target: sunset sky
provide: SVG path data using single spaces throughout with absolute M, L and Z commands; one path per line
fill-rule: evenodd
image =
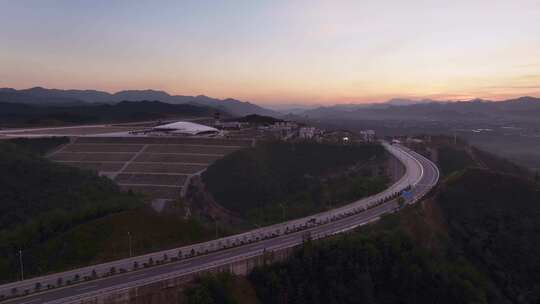
M 479 98 L 500 99 L 524 95 L 540 96 L 540 1 L 517 0 L 493 1 L 296 1 L 292 0 L 199 1 L 54 1 L 0 0 L 0 87 L 26 88 L 36 86 L 59 88 L 97 89 L 112 92 L 125 89 L 159 89 L 173 94 L 194 95 L 202 94 L 220 98 L 232 97 L 264 104 L 301 103 L 322 104 L 376 102 L 395 97 L 453 99 Z

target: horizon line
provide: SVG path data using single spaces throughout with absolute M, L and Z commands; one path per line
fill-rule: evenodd
M 297 101 L 283 102 L 259 102 L 254 99 L 246 99 L 234 97 L 215 97 L 204 94 L 187 94 L 170 93 L 163 89 L 146 88 L 144 89 L 124 89 L 116 91 L 112 91 L 104 89 L 91 89 L 87 88 L 83 89 L 77 88 L 54 88 L 38 85 L 25 88 L 8 86 L 2 86 L 0 89 L 12 89 L 18 91 L 34 89 L 38 88 L 48 90 L 71 91 L 71 90 L 80 91 L 90 91 L 103 92 L 112 95 L 127 91 L 151 91 L 164 93 L 172 97 L 177 96 L 197 97 L 202 96 L 214 99 L 222 100 L 233 99 L 243 102 L 249 102 L 257 105 L 284 106 L 318 106 L 322 107 L 326 106 L 345 105 L 358 105 L 381 104 L 387 103 L 393 100 L 405 100 L 421 102 L 422 101 L 445 102 L 468 102 L 476 100 L 490 102 L 500 102 L 509 100 L 529 97 L 534 98 L 540 98 L 540 92 L 538 96 L 535 94 L 517 95 L 513 95 L 497 98 L 488 98 L 476 97 L 468 95 L 462 98 L 434 98 L 427 96 L 413 96 L 409 97 L 401 95 L 397 95 L 393 97 L 387 97 L 378 101 L 376 100 L 362 102 L 360 101 L 345 101 L 341 102 L 337 101 L 327 102 L 301 102 Z M 446 94 L 455 96 L 461 94 Z

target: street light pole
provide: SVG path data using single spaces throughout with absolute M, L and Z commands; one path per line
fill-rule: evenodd
M 217 240 L 218 236 L 218 229 L 217 220 L 218 219 L 214 218 L 215 226 L 215 237 Z
M 23 264 L 22 255 L 22 251 L 23 250 L 19 249 L 19 257 L 20 267 L 21 277 L 21 281 L 24 280 L 24 273 Z
M 129 249 L 129 257 L 132 257 L 133 254 L 132 249 L 132 241 L 131 234 L 128 230 Z

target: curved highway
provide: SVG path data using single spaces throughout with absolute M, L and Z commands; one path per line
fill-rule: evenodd
M 68 303 L 99 295 L 134 287 L 217 267 L 259 255 L 266 252 L 295 246 L 302 243 L 307 236 L 315 239 L 346 231 L 378 219 L 384 214 L 394 212 L 399 209 L 396 199 L 405 190 L 406 203 L 412 204 L 420 199 L 435 186 L 439 178 L 439 171 L 431 161 L 421 155 L 402 146 L 383 143 L 384 147 L 405 165 L 406 171 L 403 177 L 384 191 L 342 207 L 303 218 L 282 223 L 211 241 L 92 266 L 7 284 L 0 286 L 0 295 L 6 297 L 19 296 L 1 303 L 35 304 L 40 303 Z M 144 267 L 144 264 L 156 264 L 160 262 L 158 266 Z

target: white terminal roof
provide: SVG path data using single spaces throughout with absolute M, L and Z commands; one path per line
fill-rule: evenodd
M 176 122 L 162 125 L 152 128 L 157 131 L 167 131 L 175 133 L 179 133 L 186 134 L 195 135 L 203 133 L 218 132 L 220 131 L 215 128 L 195 123 L 190 122 L 180 121 L 181 122 Z

